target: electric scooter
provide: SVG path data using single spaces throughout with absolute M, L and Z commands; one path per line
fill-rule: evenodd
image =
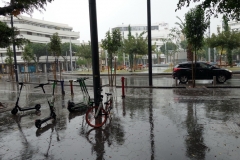
M 83 95 L 83 101 L 81 102 L 76 103 L 71 100 L 68 101 L 68 105 L 67 110 L 68 108 L 69 112 L 85 112 L 88 107 L 93 105 L 93 100 L 91 99 L 90 98 L 85 82 L 86 79 L 89 79 L 86 77 L 83 78 L 76 78 L 78 79 L 73 82 L 79 82 L 80 87 Z
M 43 119 L 38 119 L 35 121 L 35 125 L 37 128 L 41 128 L 41 125 L 49 120 L 53 119 L 56 120 L 56 115 L 54 111 L 54 94 L 55 88 L 57 81 L 54 81 L 53 84 L 53 89 L 51 101 L 49 101 L 46 94 L 44 89 L 44 85 L 48 85 L 50 83 L 40 84 L 37 86 L 33 88 L 36 88 L 41 87 L 44 93 L 48 103 L 50 111 L 50 113 L 49 117 L 47 117 Z
M 20 82 L 19 85 L 20 85 L 20 89 L 17 99 L 15 106 L 12 110 L 11 113 L 14 115 L 16 115 L 19 109 L 19 111 L 22 111 L 32 110 L 35 109 L 37 111 L 39 111 L 41 107 L 41 105 L 40 104 L 36 104 L 35 107 L 33 107 L 21 108 L 18 104 L 22 88 L 24 84 L 22 83 L 24 82 Z

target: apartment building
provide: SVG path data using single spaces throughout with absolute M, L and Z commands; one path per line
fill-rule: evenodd
M 52 22 L 43 20 L 35 19 L 33 18 L 20 15 L 21 16 L 15 17 L 14 16 L 13 21 L 14 27 L 18 28 L 18 34 L 34 43 L 45 43 L 45 44 L 50 42 L 50 36 L 57 32 L 59 36 L 61 39 L 62 43 L 69 42 L 74 43 L 72 44 L 80 45 L 80 41 L 78 40 L 80 37 L 80 33 L 78 32 L 73 31 L 73 28 L 67 24 L 61 23 Z M 19 64 L 23 63 L 21 56 L 22 50 L 16 47 L 17 62 Z M 1 57 L 3 65 L 5 63 L 6 53 L 6 48 L 0 48 Z M 6 16 L 7 17 L 0 17 L 0 21 L 4 22 L 11 26 L 11 18 Z M 51 56 L 49 59 L 52 60 Z

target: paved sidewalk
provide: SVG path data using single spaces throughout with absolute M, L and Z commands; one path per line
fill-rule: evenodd
M 168 160 L 203 159 L 209 160 L 216 159 L 226 159 L 235 160 L 240 158 L 240 145 L 239 141 L 240 127 L 240 91 L 236 88 L 208 88 L 204 87 L 192 88 L 173 88 L 169 89 L 159 88 L 126 88 L 126 97 L 122 99 L 121 88 L 117 88 L 103 87 L 103 92 L 113 92 L 114 100 L 114 107 L 112 111 L 112 120 L 100 129 L 94 129 L 88 126 L 85 121 L 84 113 L 69 113 L 67 109 L 67 101 L 72 98 L 75 102 L 81 101 L 82 97 L 81 92 L 79 87 L 74 88 L 74 97 L 71 96 L 70 88 L 66 87 L 65 92 L 65 96 L 61 96 L 61 87 L 57 87 L 54 104 L 56 109 L 57 119 L 55 122 L 50 121 L 42 125 L 42 129 L 37 129 L 34 124 L 35 120 L 49 116 L 49 111 L 46 99 L 40 89 L 34 89 L 35 84 L 28 84 L 23 88 L 19 103 L 20 106 L 32 106 L 36 104 L 41 104 L 41 113 L 35 113 L 35 111 L 30 111 L 23 113 L 20 112 L 15 116 L 10 113 L 16 101 L 17 95 L 16 83 L 4 82 L 0 81 L 0 101 L 8 104 L 7 111 L 0 113 L 0 159 L 4 160 L 15 159 L 13 160 L 28 159 L 32 160 L 47 159 L 59 160 L 62 159 L 86 159 L 135 160 L 164 159 Z M 49 85 L 46 89 L 47 97 L 51 97 L 51 88 Z M 91 86 L 88 87 L 90 97 L 94 94 Z

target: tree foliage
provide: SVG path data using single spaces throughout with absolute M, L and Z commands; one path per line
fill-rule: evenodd
M 129 54 L 130 66 L 131 70 L 133 69 L 134 65 L 134 59 L 135 61 L 135 66 L 137 62 L 137 55 L 147 55 L 148 51 L 148 47 L 147 36 L 145 37 L 142 36 L 147 32 L 144 31 L 139 34 L 140 35 L 136 34 L 134 37 L 131 33 L 131 28 L 129 25 L 129 28 L 128 39 L 125 39 L 124 42 L 123 51 L 128 54 Z M 152 50 L 155 50 L 156 47 L 154 46 L 153 45 Z
M 234 19 L 239 20 L 240 20 L 240 4 L 238 1 L 234 0 L 178 0 L 177 9 L 175 10 L 179 10 L 186 5 L 188 8 L 191 3 L 200 2 L 200 5 L 203 10 L 206 10 L 207 17 L 213 15 L 216 17 L 218 17 L 219 14 L 223 14 L 227 16 L 227 18 L 234 20 Z
M 0 7 L 0 15 L 4 16 L 14 14 L 12 15 L 17 15 L 21 13 L 26 13 L 31 14 L 33 11 L 35 9 L 40 11 L 45 10 L 44 5 L 47 5 L 47 2 L 51 3 L 54 0 L 11 0 L 11 2 L 5 2 L 5 5 L 2 7 Z
M 223 17 L 224 24 L 224 29 L 221 33 L 219 29 L 217 34 L 215 34 L 213 33 L 211 37 L 207 38 L 206 41 L 207 45 L 211 47 L 212 48 L 218 48 L 216 49 L 220 51 L 220 66 L 221 64 L 221 58 L 225 50 L 226 51 L 227 51 L 228 56 L 228 61 L 231 66 L 232 64 L 232 58 L 231 54 L 233 49 L 240 47 L 240 33 L 236 31 L 231 31 L 228 25 L 227 26 L 227 21 L 224 20 L 224 18 Z
M 107 32 L 105 37 L 106 38 L 102 40 L 102 44 L 101 47 L 106 50 L 108 51 L 108 64 L 110 64 L 110 85 L 113 85 L 113 79 L 112 70 L 113 66 L 112 62 L 113 58 L 113 54 L 115 54 L 122 45 L 121 36 L 120 30 L 119 29 L 113 30 L 111 34 L 110 31 Z
M 109 60 L 112 67 L 111 61 L 113 58 L 113 54 L 120 48 L 122 44 L 121 39 L 121 35 L 120 30 L 116 29 L 117 30 L 113 30 L 111 34 L 110 31 L 107 32 L 105 37 L 106 38 L 102 40 L 102 44 L 101 47 L 106 50 L 108 51 L 109 59 Z
M 62 43 L 61 46 L 61 56 L 64 58 L 66 55 L 66 51 L 68 56 L 70 52 L 70 43 L 68 42 L 64 42 L 66 43 Z M 71 43 L 72 52 L 75 53 L 79 52 L 79 46 L 75 44 Z
M 190 46 L 195 50 L 195 70 L 193 67 L 193 58 L 192 61 L 192 73 L 193 87 L 195 87 L 195 82 L 196 64 L 196 56 L 197 51 L 201 49 L 203 47 L 204 43 L 204 33 L 209 25 L 208 21 L 205 20 L 204 10 L 200 7 L 202 6 L 198 6 L 192 9 L 188 12 L 185 15 L 186 22 L 185 33 L 188 44 Z
M 45 10 L 44 5 L 46 5 L 48 1 L 50 3 L 54 0 L 12 0 L 9 2 L 3 2 L 5 3 L 3 7 L 2 5 L 0 8 L 0 16 L 7 16 L 11 15 L 16 16 L 20 14 L 20 13 L 24 13 L 31 14 L 35 8 L 36 9 L 40 11 L 43 10 Z M 0 43 L 0 48 L 5 48 L 9 46 L 14 42 L 15 42 L 15 45 L 19 48 L 23 46 L 25 44 L 29 42 L 28 40 L 24 38 L 20 35 L 17 36 L 15 33 L 17 32 L 17 28 L 13 27 L 14 28 L 9 27 L 6 23 L 0 21 L 0 36 L 1 34 Z
M 39 57 L 43 56 L 47 54 L 47 44 L 39 43 L 29 43 L 28 45 L 32 50 L 33 53 L 36 57 L 36 61 L 39 62 Z
M 25 45 L 24 50 L 22 53 L 21 59 L 22 58 L 24 62 L 29 63 L 31 62 L 31 60 L 37 61 L 35 59 L 35 57 L 32 49 L 29 45 Z
M 204 33 L 209 25 L 209 23 L 206 19 L 205 21 L 204 12 L 200 6 L 196 6 L 198 7 L 192 9 L 185 15 L 186 23 L 185 31 L 187 42 L 192 45 L 195 50 L 197 50 L 201 49 L 204 43 Z
M 89 41 L 88 44 L 82 44 L 80 45 L 77 53 L 78 58 L 79 56 L 78 65 L 87 65 L 88 69 L 89 72 L 89 67 L 90 67 L 92 60 L 91 44 Z
M 54 33 L 50 38 L 49 48 L 53 56 L 55 56 L 59 57 L 61 54 L 61 40 L 59 36 L 58 37 L 58 33 Z
M 13 52 L 11 48 L 9 47 L 7 47 L 7 51 L 6 54 L 7 56 L 5 60 L 5 63 L 8 64 L 8 65 L 10 69 L 10 75 L 12 78 L 13 80 Z
M 5 48 L 9 46 L 14 42 L 15 42 L 15 45 L 19 48 L 21 48 L 24 44 L 29 42 L 30 41 L 24 38 L 20 35 L 14 34 L 18 31 L 16 27 L 10 28 L 5 22 L 1 22 L 0 20 L 0 36 L 1 34 L 0 43 L 0 48 Z

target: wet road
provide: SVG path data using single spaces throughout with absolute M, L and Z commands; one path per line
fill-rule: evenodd
M 0 101 L 9 104 L 5 112 L 0 113 L 0 159 L 64 159 L 108 159 L 125 160 L 174 159 L 182 160 L 189 159 L 203 159 L 210 160 L 214 159 L 233 160 L 239 159 L 240 155 L 240 145 L 239 141 L 240 127 L 240 91 L 236 88 L 227 89 L 215 88 L 174 88 L 170 89 L 130 88 L 126 88 L 126 99 L 121 99 L 121 88 L 116 88 L 104 87 L 103 92 L 113 92 L 114 100 L 114 107 L 112 111 L 112 120 L 100 129 L 93 129 L 87 125 L 84 119 L 84 113 L 70 114 L 66 108 L 67 100 L 81 101 L 82 97 L 79 86 L 74 87 L 74 96 L 71 97 L 69 87 L 65 88 L 66 96 L 61 96 L 61 87 L 57 86 L 55 104 L 57 119 L 54 123 L 50 121 L 42 126 L 42 129 L 38 129 L 33 125 L 36 119 L 47 117 L 49 113 L 47 102 L 40 89 L 34 89 L 34 84 L 27 84 L 22 91 L 20 99 L 20 106 L 32 106 L 38 103 L 42 104 L 41 114 L 37 114 L 33 111 L 22 113 L 19 112 L 15 117 L 10 113 L 17 96 L 17 92 L 15 83 L 6 82 L 0 81 Z M 47 86 L 46 89 L 48 99 L 51 95 L 51 87 Z M 90 96 L 93 95 L 92 87 L 88 87 Z M 145 85 L 145 80 L 138 84 Z M 91 84 L 90 79 L 87 83 Z

